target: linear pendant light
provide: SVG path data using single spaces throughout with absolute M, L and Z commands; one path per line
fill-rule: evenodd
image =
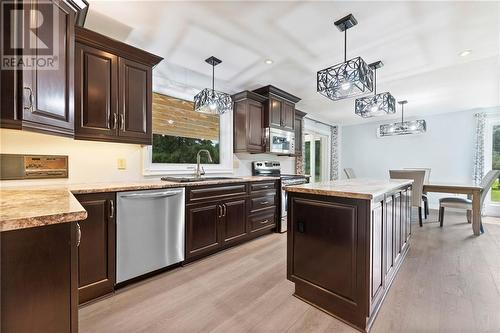
M 422 120 L 404 121 L 404 105 L 409 103 L 405 100 L 397 102 L 401 105 L 401 122 L 390 124 L 380 125 L 378 133 L 380 137 L 400 135 L 421 134 L 426 132 L 426 121 Z
M 233 107 L 233 102 L 231 97 L 229 94 L 222 92 L 214 90 L 214 70 L 215 66 L 219 65 L 222 61 L 218 59 L 213 56 L 211 56 L 204 61 L 211 65 L 212 65 L 212 88 L 205 88 L 194 97 L 194 110 L 199 112 L 219 115 L 231 111 Z
M 394 114 L 396 111 L 395 104 L 395 98 L 388 92 L 377 94 L 377 74 L 376 76 L 377 69 L 383 67 L 382 61 L 376 61 L 368 66 L 373 70 L 374 74 L 374 95 L 365 97 L 359 98 L 355 100 L 355 114 L 365 118 L 389 114 Z
M 347 60 L 347 30 L 358 24 L 357 21 L 351 13 L 343 18 L 334 23 L 339 30 L 344 33 L 344 62 L 324 69 L 317 72 L 317 92 L 334 101 L 356 96 L 364 93 L 373 91 L 373 72 L 362 58 L 358 57 Z

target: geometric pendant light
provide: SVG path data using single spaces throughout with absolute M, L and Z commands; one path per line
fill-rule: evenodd
M 389 136 L 401 135 L 420 134 L 426 132 L 426 121 L 422 119 L 420 120 L 404 121 L 404 105 L 409 103 L 405 100 L 397 102 L 401 105 L 401 111 L 402 115 L 401 118 L 401 122 L 390 124 L 380 125 L 378 133 L 380 137 Z
M 222 61 L 218 59 L 213 56 L 211 56 L 204 61 L 211 65 L 212 65 L 212 88 L 205 88 L 194 97 L 194 110 L 199 112 L 219 115 L 231 111 L 233 107 L 233 103 L 232 99 L 230 95 L 223 92 L 218 91 L 214 90 L 214 67 L 222 62 Z
M 344 31 L 344 62 L 324 69 L 317 72 L 317 92 L 334 101 L 352 97 L 369 92 L 373 92 L 373 72 L 362 58 L 358 57 L 347 60 L 347 30 L 356 25 L 357 21 L 351 13 L 345 17 L 339 20 L 334 23 L 340 31 Z
M 355 100 L 355 114 L 365 118 L 389 114 L 394 114 L 396 111 L 395 102 L 395 98 L 388 92 L 377 94 L 377 78 L 376 73 L 377 69 L 383 67 L 383 63 L 380 61 L 376 61 L 368 66 L 374 71 L 374 95 L 372 96 L 362 97 Z

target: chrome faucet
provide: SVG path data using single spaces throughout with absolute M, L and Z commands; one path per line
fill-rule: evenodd
M 204 176 L 205 172 L 203 168 L 203 166 L 202 165 L 200 170 L 200 156 L 202 152 L 205 152 L 207 154 L 209 162 L 212 163 L 213 161 L 209 151 L 205 149 L 202 149 L 198 151 L 197 156 L 197 165 L 195 178 L 199 179 L 203 174 Z

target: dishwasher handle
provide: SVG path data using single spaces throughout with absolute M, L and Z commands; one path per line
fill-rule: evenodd
M 154 193 L 142 193 L 122 194 L 120 195 L 121 197 L 126 198 L 144 199 L 155 198 L 169 197 L 177 195 L 182 193 L 182 190 L 179 190 L 175 191 L 169 191 Z

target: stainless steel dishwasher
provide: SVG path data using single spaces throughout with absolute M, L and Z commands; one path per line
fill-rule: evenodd
M 123 192 L 117 193 L 117 270 L 116 281 L 119 283 L 133 278 L 180 262 L 184 260 L 185 238 L 185 223 L 184 188 L 174 188 L 172 189 L 150 190 Z

